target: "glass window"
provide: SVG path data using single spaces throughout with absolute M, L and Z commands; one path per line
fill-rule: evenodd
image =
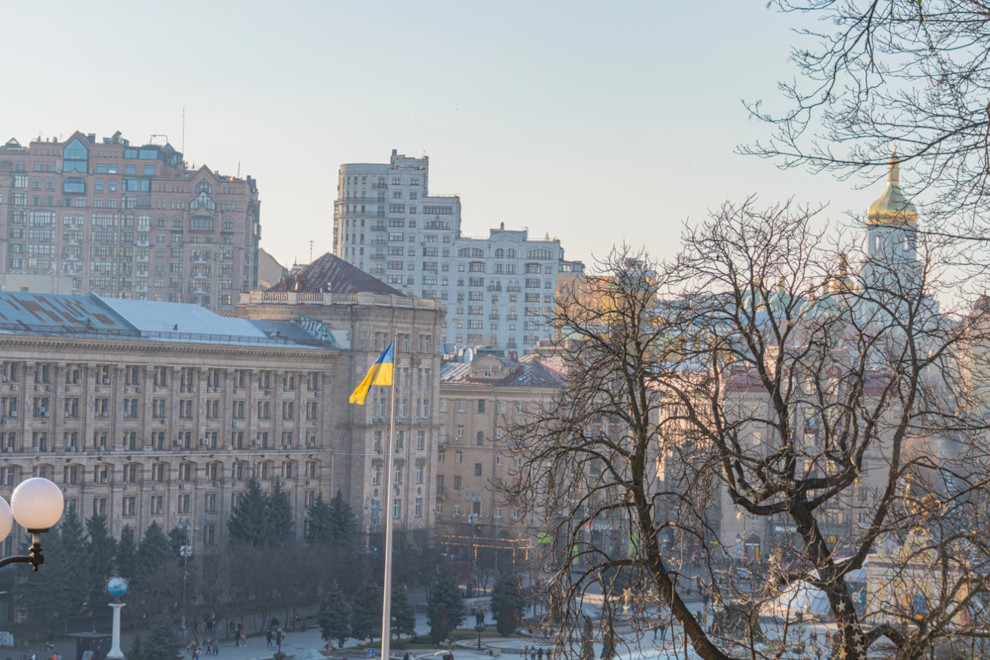
M 63 172 L 78 171 L 86 174 L 88 167 L 88 151 L 82 142 L 77 138 L 73 138 L 65 148 L 63 152 Z
M 79 177 L 68 177 L 63 183 L 63 193 L 70 194 L 85 194 L 85 181 Z
M 155 171 L 155 167 L 152 165 L 145 165 L 144 168 L 144 174 L 147 175 L 154 175 Z
M 126 165 L 125 168 L 125 174 L 135 174 L 136 172 L 136 167 L 133 165 Z

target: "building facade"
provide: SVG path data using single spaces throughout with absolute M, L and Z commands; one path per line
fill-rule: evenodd
M 508 444 L 503 430 L 525 419 L 528 412 L 549 401 L 562 381 L 556 363 L 532 354 L 515 361 L 485 352 L 469 362 L 444 362 L 440 385 L 440 423 L 436 485 L 436 520 L 441 544 L 477 561 L 479 552 L 495 550 L 486 554 L 493 559 L 496 554 L 504 561 L 527 559 L 537 533 L 542 530 L 542 522 L 534 512 L 524 512 L 511 505 L 502 486 L 511 483 L 524 458 Z
M 526 230 L 491 229 L 487 238 L 472 238 L 461 235 L 461 204 L 457 196 L 432 196 L 428 189 L 429 158 L 410 158 L 393 151 L 389 164 L 346 164 L 341 166 L 334 212 L 334 253 L 409 295 L 438 300 L 446 312 L 444 339 L 446 351 L 469 346 L 489 346 L 520 354 L 532 351 L 540 341 L 553 335 L 552 317 L 558 276 L 583 273 L 583 264 L 566 260 L 558 239 L 530 239 Z
M 437 301 L 406 296 L 329 253 L 268 290 L 243 296 L 235 311 L 238 316 L 256 319 L 301 322 L 347 347 L 338 358 L 336 370 L 340 385 L 329 392 L 332 401 L 335 455 L 333 461 L 336 484 L 349 499 L 366 532 L 373 533 L 384 530 L 385 478 L 391 478 L 395 486 L 394 510 L 390 514 L 399 530 L 430 530 L 434 523 L 437 444 L 439 435 L 438 406 L 441 360 L 442 312 Z M 349 404 L 348 399 L 354 387 L 361 381 L 374 361 L 393 338 L 396 342 L 394 373 L 396 388 L 396 449 L 391 476 L 387 473 L 384 451 L 387 445 L 389 428 L 389 388 L 373 387 L 364 406 Z
M 76 132 L 64 141 L 36 139 L 26 147 L 12 139 L 0 148 L 0 273 L 70 278 L 72 294 L 93 292 L 112 297 L 192 303 L 216 310 L 231 310 L 237 293 L 256 288 L 260 231 L 260 210 L 256 180 L 221 175 L 205 166 L 190 170 L 169 143 L 133 146 L 118 133 L 98 141 L 95 135 Z

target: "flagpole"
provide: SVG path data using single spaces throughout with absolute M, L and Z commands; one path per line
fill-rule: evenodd
M 387 445 L 385 462 L 386 466 L 386 505 L 384 513 L 385 521 L 384 580 L 383 609 L 381 643 L 381 660 L 388 660 L 390 652 L 390 624 L 393 530 L 394 482 L 394 472 L 393 459 L 395 435 L 395 416 L 396 386 L 399 374 L 397 357 L 398 349 L 397 333 L 393 337 L 393 353 L 389 435 Z

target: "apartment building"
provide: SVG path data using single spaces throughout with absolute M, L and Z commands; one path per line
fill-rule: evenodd
M 222 175 L 205 166 L 189 170 L 179 152 L 166 142 L 135 146 L 118 133 L 98 141 L 95 134 L 74 133 L 64 140 L 39 138 L 24 146 L 13 138 L 0 147 L 0 246 L 0 274 L 29 275 L 65 280 L 72 292 L 145 300 L 187 302 L 222 311 L 232 310 L 235 294 L 256 288 L 260 231 L 258 188 L 255 179 Z M 50 290 L 65 291 L 61 285 Z
M 552 315 L 558 275 L 583 273 L 583 263 L 566 260 L 558 239 L 530 239 L 526 230 L 491 229 L 487 238 L 472 238 L 462 235 L 461 206 L 459 197 L 430 195 L 428 187 L 429 158 L 410 158 L 393 151 L 389 164 L 345 164 L 340 167 L 333 233 L 335 254 L 409 295 L 438 300 L 447 313 L 443 332 L 446 352 L 469 346 L 489 346 L 520 354 L 532 351 L 539 342 L 553 335 Z

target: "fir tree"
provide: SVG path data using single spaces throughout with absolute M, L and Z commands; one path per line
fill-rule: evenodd
M 88 564 L 85 560 L 85 543 L 82 526 L 74 512 L 69 511 L 54 531 L 45 537 L 45 563 L 42 571 L 26 573 L 28 579 L 20 586 L 22 601 L 31 620 L 44 621 L 48 624 L 67 624 L 68 618 L 78 616 L 83 610 L 89 593 L 90 583 L 88 572 Z
M 351 636 L 360 639 L 366 639 L 370 640 L 381 630 L 382 604 L 382 588 L 373 580 L 369 578 L 358 591 L 352 602 L 351 617 Z
M 116 562 L 117 574 L 122 577 L 130 579 L 136 575 L 137 569 L 137 562 L 136 547 L 134 541 L 134 530 L 129 525 L 125 525 L 122 529 L 120 539 L 117 545 Z
M 306 542 L 312 545 L 329 545 L 333 542 L 331 507 L 319 492 L 312 504 L 307 508 L 306 517 L 306 529 L 305 538 Z
M 110 597 L 106 590 L 106 582 L 115 573 L 114 564 L 117 548 L 117 543 L 108 532 L 106 516 L 95 514 L 86 521 L 87 538 L 86 551 L 90 584 L 89 589 L 89 600 L 91 611 L 94 616 L 105 613 Z
M 180 652 L 182 641 L 179 633 L 163 622 L 152 628 L 141 647 L 141 660 L 176 660 Z
M 431 638 L 435 644 L 448 637 L 450 631 L 460 626 L 463 621 L 465 612 L 459 588 L 451 573 L 441 568 L 437 573 L 431 586 L 428 604 L 428 621 L 431 631 Z
M 347 638 L 351 636 L 350 623 L 351 614 L 350 609 L 339 586 L 335 580 L 319 610 L 318 617 L 322 638 L 326 641 L 337 640 L 338 646 L 342 647 Z
M 526 600 L 522 592 L 521 582 L 518 574 L 506 571 L 501 574 L 494 585 L 491 597 L 491 611 L 496 619 L 498 632 L 502 635 L 507 636 L 513 633 L 521 621 L 525 610 Z
M 132 577 L 139 578 L 143 575 L 154 573 L 173 557 L 172 551 L 169 540 L 160 526 L 156 521 L 151 523 L 141 540 L 136 553 L 138 574 Z
M 228 530 L 231 544 L 247 544 L 258 546 L 265 545 L 267 541 L 267 528 L 268 510 L 267 499 L 261 489 L 260 485 L 256 479 L 250 479 L 246 490 L 239 497 L 237 503 L 232 509 L 228 523 Z
M 391 605 L 391 624 L 390 629 L 393 634 L 398 637 L 415 634 L 415 610 L 408 600 L 407 591 L 404 585 L 392 588 Z
M 134 637 L 126 655 L 127 660 L 144 660 L 142 643 L 140 634 L 136 634 Z
M 288 494 L 282 489 L 280 480 L 276 480 L 271 493 L 267 498 L 266 505 L 266 545 L 279 545 L 290 541 L 294 535 L 292 510 Z
M 329 534 L 333 544 L 339 549 L 346 549 L 352 545 L 357 529 L 357 519 L 351 507 L 343 497 L 342 493 L 339 489 L 329 503 Z

